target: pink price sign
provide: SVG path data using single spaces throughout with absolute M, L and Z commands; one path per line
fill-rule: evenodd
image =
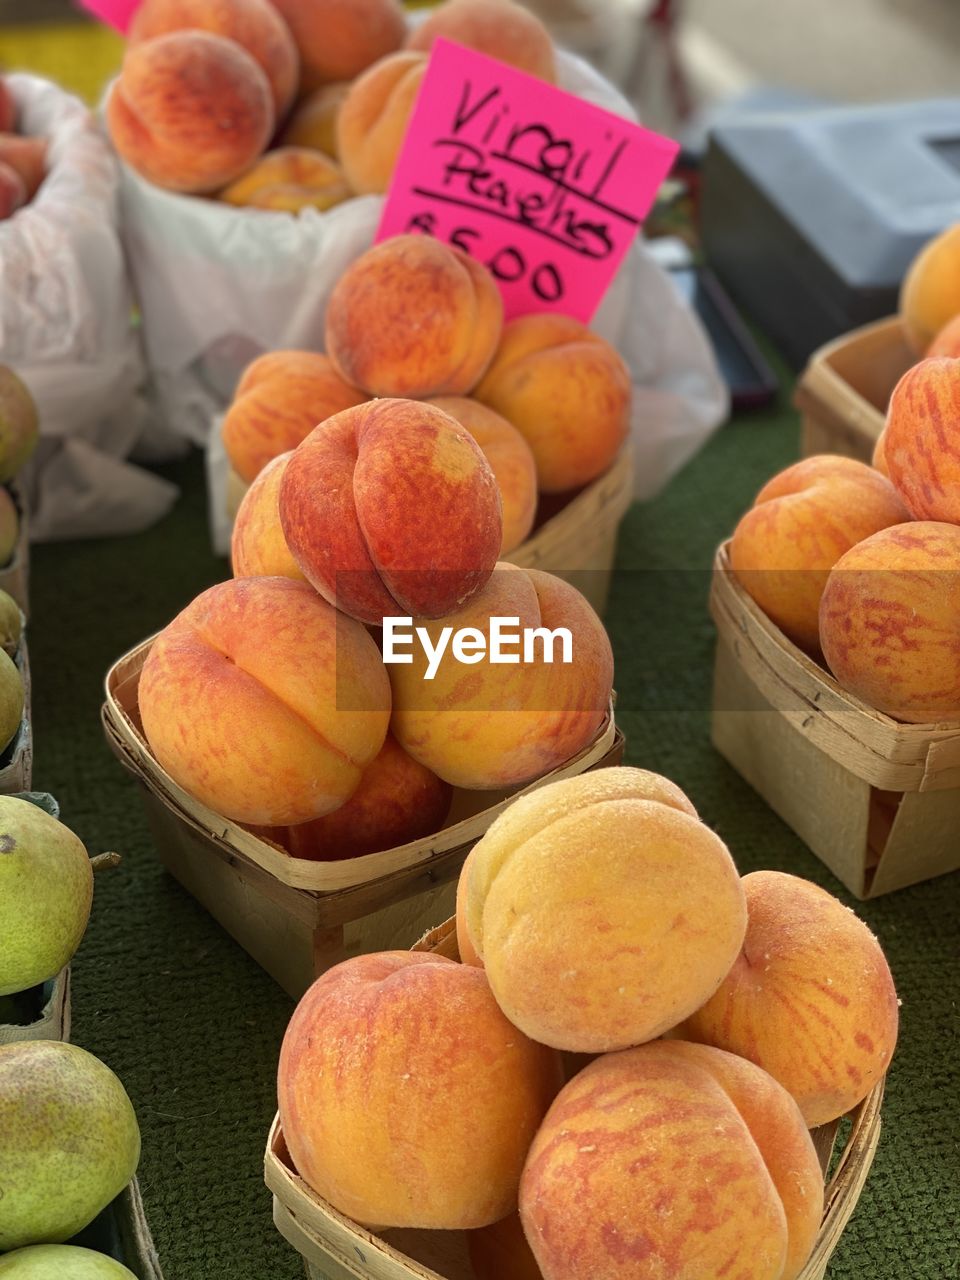
M 125 35 L 136 11 L 140 6 L 141 0 L 74 0 L 80 7 Z
M 486 264 L 499 282 L 508 318 L 537 311 L 558 311 L 589 323 L 675 159 L 678 144 L 575 96 L 488 57 L 445 40 L 436 42 L 386 201 L 376 239 L 409 233 L 432 233 Z

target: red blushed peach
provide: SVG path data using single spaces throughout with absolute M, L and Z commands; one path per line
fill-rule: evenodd
M 306 208 L 325 211 L 349 198 L 351 194 L 339 166 L 330 158 L 309 148 L 285 147 L 267 153 L 247 172 L 220 193 L 219 198 L 222 202 L 236 206 L 297 213 Z
M 502 536 L 500 499 L 493 473 L 474 439 L 456 421 L 432 406 L 411 401 L 387 399 L 369 402 L 328 419 L 294 452 L 280 486 L 279 509 L 284 536 L 302 572 L 323 597 L 353 617 L 378 626 L 386 615 L 436 618 L 452 611 L 481 590 L 493 569 Z
M 878 941 L 861 920 L 829 893 L 809 882 L 778 872 L 763 870 L 743 877 L 748 913 L 748 929 L 741 954 L 717 993 L 679 1030 L 683 1036 L 736 1053 L 768 1071 L 795 1099 L 809 1128 L 840 1117 L 863 1099 L 885 1074 L 897 1041 L 898 1003 L 891 973 Z
M 259 474 L 244 496 L 237 513 L 231 539 L 231 557 L 233 576 L 237 578 L 281 576 L 300 581 L 305 581 L 285 541 L 280 523 L 278 500 L 280 484 L 291 453 L 286 453 L 272 460 Z
M 886 448 L 886 431 L 885 428 L 877 439 L 872 456 L 872 466 L 883 475 L 889 479 L 889 470 L 887 464 L 885 452 Z
M 339 112 L 350 88 L 349 83 L 339 82 L 322 86 L 304 100 L 292 115 L 283 132 L 281 140 L 283 146 L 304 147 L 319 151 L 335 159 L 339 156 L 336 132 Z
M 582 1070 L 558 1095 L 532 1144 L 521 1182 L 520 1213 L 526 1237 L 545 1280 L 660 1280 L 665 1277 L 795 1280 L 812 1251 L 823 1211 L 823 1184 L 815 1149 L 794 1101 L 769 1075 L 745 1060 L 704 1046 L 669 1040 L 605 1056 Z
M 960 528 L 953 524 L 919 521 L 883 530 L 855 546 L 837 562 L 829 576 L 820 607 L 820 640 L 826 662 L 839 684 L 870 705 L 899 720 L 916 723 L 960 721 Z
M 316 821 L 264 833 L 295 857 L 313 860 L 337 860 L 356 857 L 397 847 L 432 835 L 442 827 L 450 808 L 452 789 L 404 752 L 389 733 L 380 752 L 364 772 L 359 787 L 341 808 Z
M 435 8 L 423 22 L 412 30 L 405 45 L 408 49 L 430 52 L 436 39 L 441 37 L 475 50 L 551 83 L 556 79 L 553 43 L 545 26 L 533 13 L 510 0 L 448 0 Z
M 376 645 L 362 626 L 338 615 L 309 586 L 281 578 L 249 578 L 213 586 L 191 603 L 154 641 L 141 673 L 138 702 L 146 738 L 160 765 L 185 790 L 219 814 L 239 822 L 261 826 L 288 825 L 317 818 L 343 805 L 359 786 L 363 773 L 382 747 L 389 719 L 390 687 Z
M 185 29 L 197 29 L 233 40 L 258 62 L 270 83 L 276 117 L 281 120 L 293 102 L 299 80 L 299 59 L 295 43 L 287 25 L 269 0 L 141 0 L 128 33 L 128 44 L 132 45 Z
M 121 74 L 107 101 L 106 118 L 111 138 L 121 157 L 136 171 L 154 184 L 174 191 L 201 194 L 220 190 L 249 168 L 266 147 L 274 128 L 275 117 L 270 83 L 260 65 L 235 41 L 201 31 L 186 29 L 129 47 Z
M 337 151 L 350 185 L 357 194 L 377 194 L 386 192 L 390 184 L 427 67 L 427 56 L 421 53 L 403 52 L 393 54 L 374 64 L 352 84 L 338 112 L 336 129 Z
M 352 80 L 372 64 L 400 47 L 406 32 L 405 14 L 398 0 L 271 0 L 288 24 L 300 53 L 302 91 L 308 93 L 327 83 Z
M 921 361 L 904 374 L 891 396 L 884 436 L 884 458 L 891 479 L 915 519 L 960 523 L 960 380 L 960 359 L 940 357 Z
M 322 1197 L 355 1221 L 380 1227 L 463 1229 L 485 1226 L 505 1216 L 515 1206 L 521 1171 L 529 1145 L 560 1083 L 558 1056 L 520 1034 L 499 1011 L 483 972 L 428 953 L 389 952 L 352 958 L 328 971 L 309 990 L 294 1012 L 281 1049 L 278 1083 L 280 1117 L 289 1153 L 301 1177 Z
M 26 202 L 32 201 L 46 176 L 48 145 L 46 139 L 9 135 L 2 135 L 0 139 L 0 162 L 18 174 L 24 185 Z
M 878 530 L 907 521 L 910 515 L 890 481 L 866 464 L 846 457 L 827 455 L 808 458 L 785 469 L 760 489 L 752 509 L 740 519 L 730 545 L 730 566 L 742 586 L 789 639 L 811 653 L 818 649 L 818 615 L 820 600 L 831 568 L 848 549 Z

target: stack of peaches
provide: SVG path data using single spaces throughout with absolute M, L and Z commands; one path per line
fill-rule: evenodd
M 773 871 L 739 877 L 726 845 L 701 821 L 687 796 L 668 779 L 638 769 L 610 768 L 551 784 L 513 803 L 474 848 L 462 870 L 456 924 L 461 964 L 429 952 L 388 952 L 349 959 L 318 979 L 297 1007 L 284 1038 L 278 1076 L 280 1119 L 289 1156 L 305 1183 L 343 1214 L 375 1230 L 405 1228 L 467 1230 L 477 1280 L 660 1280 L 669 1275 L 691 1280 L 795 1280 L 810 1254 L 823 1216 L 823 1179 L 809 1131 L 854 1107 L 883 1078 L 897 1041 L 898 1003 L 889 968 L 876 938 L 850 910 L 812 883 Z
M 399 0 L 143 0 L 132 25 L 122 73 L 108 101 L 107 122 L 117 151 L 131 167 L 154 184 L 176 192 L 213 196 L 234 205 L 295 212 L 309 206 L 323 211 L 355 195 L 387 191 L 434 40 L 442 35 L 551 81 L 554 77 L 554 47 L 540 20 L 511 0 L 448 0 L 410 33 Z
M 47 161 L 47 142 L 43 139 L 20 136 L 17 132 L 17 107 L 7 82 L 0 76 L 0 221 L 5 220 L 33 200 L 46 175 Z

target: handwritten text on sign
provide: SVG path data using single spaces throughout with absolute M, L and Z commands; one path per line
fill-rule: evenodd
M 589 323 L 677 154 L 677 144 L 592 104 L 476 52 L 442 39 L 435 44 L 378 229 L 378 240 L 405 233 L 432 233 L 488 265 L 500 284 L 508 317 L 539 311 L 559 311 Z
M 79 5 L 98 18 L 125 34 L 136 11 L 140 6 L 141 0 L 76 0 Z

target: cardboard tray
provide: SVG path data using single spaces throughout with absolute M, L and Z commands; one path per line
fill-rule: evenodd
M 0 997 L 0 1045 L 28 1040 L 69 1041 L 71 1024 L 70 968 L 69 964 L 52 980 L 30 991 L 11 997 Z
M 0 755 L 0 794 L 11 794 L 31 790 L 32 778 L 33 748 L 31 700 L 31 678 L 27 642 L 25 632 L 21 638 L 14 660 L 23 680 L 25 698 L 23 715 L 20 727 L 11 742 Z
M 15 483 L 7 486 L 19 511 L 19 533 L 12 557 L 7 565 L 0 569 L 0 588 L 8 593 L 19 605 L 25 616 L 29 616 L 29 572 L 30 562 L 29 517 L 23 496 Z

